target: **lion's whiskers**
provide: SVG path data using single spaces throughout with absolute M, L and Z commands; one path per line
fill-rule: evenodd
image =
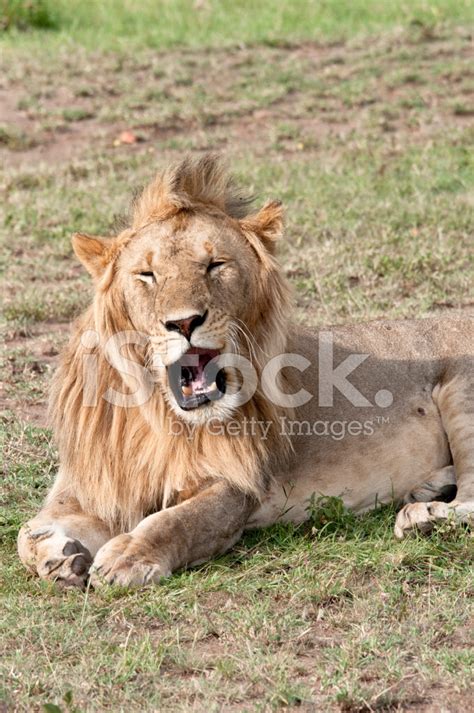
M 258 360 L 252 343 L 245 331 L 237 323 L 233 322 L 230 325 L 230 329 L 235 331 L 240 334 L 244 337 L 246 341 L 249 354 L 250 360 L 258 364 Z
M 247 325 L 242 320 L 237 317 L 232 318 L 240 323 L 243 327 L 239 327 L 239 325 L 234 325 L 241 329 L 245 337 L 253 343 L 255 347 L 259 349 L 263 356 L 270 358 L 271 355 L 268 354 L 257 341 L 253 335 L 250 332 Z

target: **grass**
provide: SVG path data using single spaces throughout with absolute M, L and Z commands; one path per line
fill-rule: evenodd
M 53 29 L 56 25 L 54 18 L 55 14 L 52 9 L 52 3 L 49 3 L 44 0 L 3 0 L 0 4 L 0 30 L 9 30 L 16 29 L 22 31 L 32 28 L 45 29 Z
M 5 146 L 12 150 L 17 150 L 19 151 L 27 149 L 35 145 L 35 141 L 33 137 L 28 137 L 24 132 L 20 131 L 14 127 L 0 125 L 0 146 Z
M 470 0 L 394 0 L 390 2 L 379 2 L 375 0 L 328 0 L 316 3 L 311 0 L 297 0 L 278 2 L 274 0 L 261 0 L 256 11 L 255 3 L 246 0 L 141 0 L 139 13 L 135 4 L 126 0 L 90 0 L 86 2 L 78 0 L 3 0 L 4 10 L 0 4 L 0 20 L 3 14 L 3 26 L 11 31 L 13 43 L 17 41 L 16 27 L 23 30 L 29 27 L 36 40 L 42 40 L 37 28 L 51 28 L 56 36 L 48 38 L 50 42 L 73 39 L 91 48 L 98 46 L 112 48 L 134 45 L 162 48 L 185 45 L 190 47 L 235 45 L 265 43 L 278 45 L 309 40 L 341 39 L 411 23 L 429 36 L 435 26 L 441 22 L 471 23 L 474 19 L 474 11 Z
M 128 48 L 120 38 L 127 15 L 108 13 L 93 49 L 83 4 L 55 2 L 55 30 L 5 31 L 1 56 L 2 88 L 0 258 L 1 288 L 0 415 L 2 568 L 0 573 L 3 700 L 12 710 L 213 710 L 432 711 L 469 709 L 469 689 L 472 684 L 472 538 L 465 530 L 440 527 L 433 535 L 397 542 L 391 537 L 395 511 L 389 507 L 356 519 L 335 501 L 315 503 L 311 522 L 302 527 L 280 526 L 247 535 L 226 557 L 173 577 L 162 586 L 138 593 L 116 590 L 60 593 L 52 585 L 30 578 L 16 559 L 16 531 L 39 507 L 57 468 L 55 448 L 45 422 L 45 400 L 58 351 L 67 338 L 68 323 L 90 300 L 90 281 L 71 256 L 70 235 L 76 230 L 107 234 L 125 211 L 133 191 L 151 177 L 156 167 L 187 152 L 222 149 L 247 187 L 261 198 L 282 197 L 287 207 L 287 232 L 280 248 L 281 261 L 294 289 L 297 319 L 315 325 L 381 317 L 412 317 L 472 308 L 474 163 L 472 153 L 472 65 L 467 3 L 403 3 L 359 4 L 360 18 L 343 2 L 322 4 L 317 19 L 312 8 L 299 16 L 300 4 L 273 6 L 273 23 L 269 23 L 270 3 L 262 3 L 251 24 L 237 13 L 243 3 L 210 13 L 205 9 L 192 37 L 188 18 L 148 29 L 152 4 L 144 3 Z M 434 22 L 407 25 L 422 8 L 428 14 L 440 10 Z M 324 36 L 350 38 L 338 44 L 301 41 Z M 118 139 L 125 128 L 142 139 L 128 146 Z M 200 48 L 206 30 L 206 47 L 241 42 L 234 50 Z M 180 3 L 162 5 L 165 19 L 178 12 Z M 164 46 L 188 44 L 159 54 L 145 45 Z M 375 36 L 358 38 L 358 32 L 377 31 Z M 100 10 L 89 4 L 90 18 Z
M 426 688 L 440 681 L 455 693 L 469 684 L 473 663 L 466 626 L 470 610 L 472 545 L 466 531 L 441 529 L 435 535 L 394 544 L 391 533 L 394 512 L 389 507 L 359 519 L 344 513 L 333 501 L 314 508 L 313 522 L 303 527 L 282 526 L 247 536 L 228 557 L 174 577 L 162 586 L 142 593 L 111 590 L 102 594 L 60 593 L 50 584 L 26 579 L 12 551 L 18 524 L 34 506 L 48 477 L 52 477 L 51 446 L 47 432 L 29 427 L 13 429 L 10 447 L 17 458 L 6 479 L 6 504 L 10 514 L 4 526 L 8 548 L 3 577 L 2 640 L 9 653 L 6 699 L 32 709 L 40 703 L 53 703 L 69 710 L 63 701 L 65 696 L 81 709 L 125 708 L 133 703 L 134 709 L 165 709 L 182 710 L 212 704 L 221 707 L 275 707 L 317 703 L 325 710 L 361 710 L 366 702 L 376 710 L 408 706 L 424 699 Z

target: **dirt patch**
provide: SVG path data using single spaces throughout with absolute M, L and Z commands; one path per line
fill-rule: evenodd
M 273 48 L 247 48 L 212 52 L 169 52 L 163 55 L 144 52 L 138 57 L 115 60 L 109 56 L 84 56 L 75 63 L 64 57 L 61 81 L 50 68 L 36 67 L 32 61 L 20 82 L 18 74 L 7 69 L 0 94 L 0 111 L 4 124 L 25 136 L 12 151 L 7 138 L 0 149 L 0 158 L 16 167 L 39 161 L 57 163 L 91 153 L 101 154 L 113 149 L 122 130 L 133 129 L 140 141 L 125 148 L 128 153 L 147 151 L 150 145 L 161 147 L 180 143 L 185 146 L 190 136 L 195 148 L 252 144 L 258 153 L 267 151 L 269 142 L 277 142 L 283 152 L 317 152 L 330 136 L 345 142 L 353 136 L 359 140 L 375 131 L 393 134 L 393 141 L 424 141 L 447 125 L 464 127 L 470 120 L 474 93 L 469 81 L 470 44 L 467 36 L 457 33 L 451 38 L 405 46 L 406 59 L 400 60 L 402 46 L 398 37 L 361 46 L 322 46 L 314 44 Z M 435 63 L 455 61 L 465 65 L 465 73 L 444 70 Z
M 474 702 L 474 696 L 472 692 L 461 693 L 456 691 L 443 689 L 435 685 L 427 691 L 426 700 L 408 707 L 408 710 L 415 711 L 418 713 L 465 713 L 473 708 Z
M 2 378 L 0 382 L 0 411 L 12 411 L 25 421 L 44 428 L 48 425 L 47 416 L 48 393 L 51 377 L 57 365 L 60 351 L 66 340 L 69 332 L 68 325 L 52 322 L 37 324 L 23 336 L 16 334 L 6 338 L 3 346 L 4 356 L 2 360 Z

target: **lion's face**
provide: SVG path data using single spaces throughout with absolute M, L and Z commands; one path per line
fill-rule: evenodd
M 249 201 L 242 196 L 216 157 L 206 155 L 196 160 L 186 159 L 158 176 L 145 188 L 134 207 L 131 226 L 114 239 L 77 234 L 73 237 L 74 251 L 98 283 L 93 313 L 96 327 L 105 343 L 113 335 L 131 330 L 140 333 L 141 355 L 158 389 L 174 412 L 187 421 L 202 425 L 211 418 L 225 420 L 254 394 L 264 361 L 279 353 L 286 345 L 288 293 L 284 276 L 273 256 L 275 243 L 282 233 L 283 214 L 280 202 L 267 202 L 257 213 L 248 213 Z
M 251 328 L 260 277 L 260 265 L 256 254 L 245 238 L 237 222 L 224 215 L 182 214 L 168 220 L 147 225 L 125 245 L 117 261 L 113 290 L 119 290 L 129 319 L 134 329 L 145 334 L 149 341 L 148 364 L 158 385 L 170 405 L 182 418 L 200 423 L 212 417 L 225 418 L 236 406 L 237 372 L 230 367 L 219 369 L 219 357 L 225 353 L 247 354 L 244 333 Z

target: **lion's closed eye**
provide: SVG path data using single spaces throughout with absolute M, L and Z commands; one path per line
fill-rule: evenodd
M 207 272 L 209 273 L 215 270 L 220 267 L 224 266 L 227 262 L 223 260 L 216 260 L 211 262 L 210 262 L 208 266 L 207 267 Z
M 156 280 L 154 273 L 151 271 L 144 271 L 137 274 L 138 279 L 148 284 L 153 284 L 157 281 Z

